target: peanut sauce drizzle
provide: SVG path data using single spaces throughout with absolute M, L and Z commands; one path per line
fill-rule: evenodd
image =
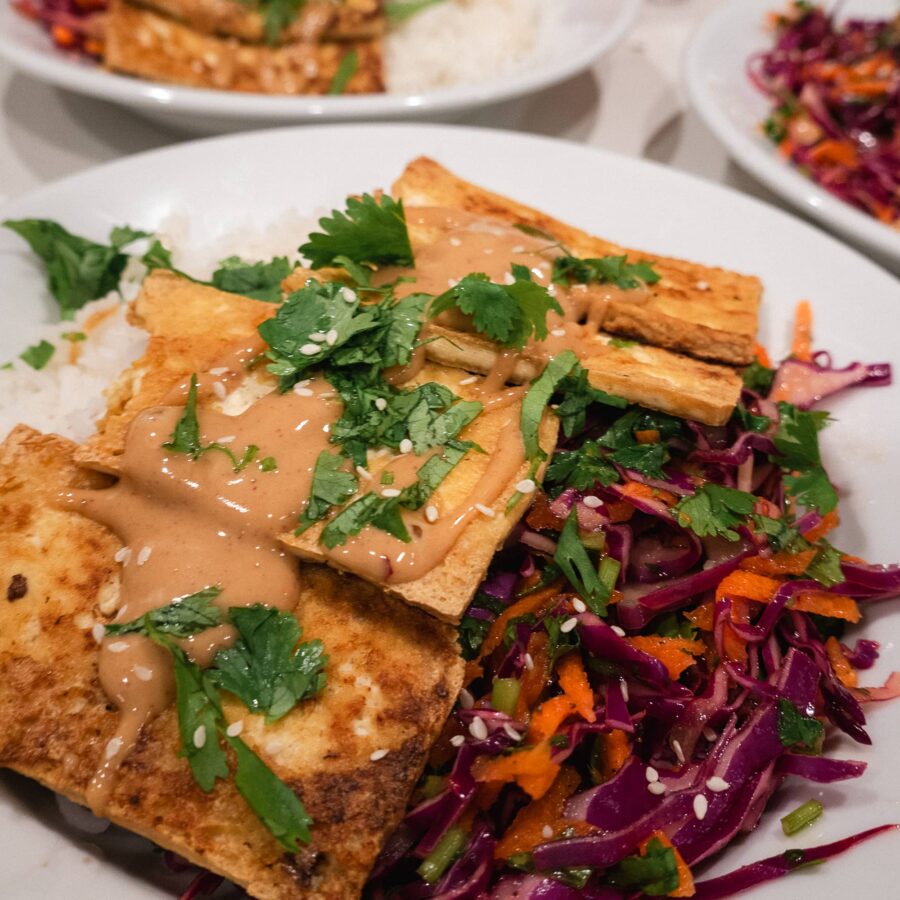
M 278 469 L 264 472 L 255 461 L 237 473 L 227 455 L 213 450 L 195 459 L 164 448 L 182 414 L 189 383 L 178 385 L 160 406 L 140 412 L 127 433 L 119 481 L 109 489 L 68 491 L 62 498 L 65 505 L 111 528 L 122 540 L 121 604 L 115 621 L 128 621 L 214 584 L 223 589 L 216 601 L 222 609 L 261 602 L 287 611 L 295 608 L 301 592 L 301 572 L 295 558 L 278 542 L 277 535 L 292 531 L 310 492 L 315 461 L 322 450 L 336 450 L 328 436 L 343 407 L 327 380 L 317 377 L 286 393 L 268 392 L 235 416 L 201 403 L 198 413 L 202 443 L 222 442 L 239 457 L 251 443 L 260 448 L 257 458 L 274 457 Z M 413 540 L 407 544 L 371 526 L 324 555 L 338 567 L 377 581 L 396 584 L 421 578 L 441 562 L 482 507 L 491 507 L 526 460 L 521 433 L 512 416 L 500 431 L 503 436 L 474 488 L 463 500 L 431 522 L 423 512 L 404 511 L 403 518 Z M 399 285 L 398 296 L 417 291 L 441 294 L 453 280 L 476 270 L 501 283 L 514 263 L 527 266 L 539 283 L 548 285 L 555 250 L 547 242 L 461 212 L 428 208 L 409 210 L 411 228 L 442 228 L 449 237 L 417 251 L 416 283 Z M 171 704 L 174 697 L 174 678 L 168 652 L 142 635 L 104 637 L 99 656 L 99 679 L 104 690 L 120 711 L 119 725 L 86 792 L 87 802 L 97 814 L 105 810 L 119 767 L 135 746 L 142 727 Z M 527 350 L 549 357 L 568 347 L 582 349 L 586 334 L 599 328 L 606 304 L 617 289 L 574 289 L 555 290 L 565 314 L 548 316 L 548 328 L 561 332 Z M 198 379 L 201 402 L 217 392 L 225 407 L 247 380 L 247 365 L 264 347 L 256 338 L 237 348 Z M 488 412 L 520 404 L 526 389 L 505 387 L 519 354 L 505 350 L 474 391 Z M 235 631 L 225 624 L 181 642 L 186 654 L 200 666 L 209 665 L 218 650 L 234 641 Z M 411 485 L 428 455 L 403 454 L 388 462 L 395 490 Z M 385 372 L 386 380 L 398 386 L 418 375 L 425 361 L 424 349 L 419 348 L 406 368 Z M 448 325 L 471 329 L 464 317 L 448 314 Z M 362 481 L 360 493 L 372 489 Z

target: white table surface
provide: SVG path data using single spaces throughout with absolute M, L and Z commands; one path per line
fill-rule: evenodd
M 735 165 L 688 105 L 681 83 L 681 59 L 686 42 L 705 15 L 723 0 L 646 0 L 639 21 L 625 41 L 595 67 L 562 84 L 529 97 L 481 109 L 456 119 L 462 124 L 513 129 L 567 139 L 634 156 L 647 158 L 733 187 L 787 209 L 774 194 Z M 49 87 L 0 63 L 0 202 L 67 175 L 118 157 L 191 139 L 186 135 L 144 119 L 123 107 Z

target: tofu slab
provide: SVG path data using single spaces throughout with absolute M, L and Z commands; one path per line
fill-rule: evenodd
M 237 883 L 260 900 L 339 899 L 357 896 L 384 840 L 402 818 L 407 799 L 461 686 L 462 666 L 451 629 L 364 584 L 320 567 L 308 566 L 297 616 L 307 638 L 322 638 L 329 656 L 325 692 L 269 727 L 232 698 L 224 706 L 228 721 L 244 720 L 243 738 L 301 798 L 314 821 L 311 844 L 296 855 L 286 854 L 247 807 L 230 781 L 220 781 L 209 795 L 198 789 L 179 750 L 176 716 L 171 708 L 151 723 L 122 767 L 107 813 L 111 820 Z M 0 448 L 0 586 L 7 594 L 0 607 L 0 763 L 80 803 L 118 718 L 109 706 L 97 678 L 98 649 L 90 628 L 115 610 L 118 579 L 117 539 L 101 525 L 51 505 L 56 492 L 72 486 L 99 487 L 105 477 L 75 467 L 70 442 L 19 426 Z M 382 760 L 369 760 L 376 748 L 390 751 Z
M 748 365 L 753 358 L 762 286 L 757 278 L 721 269 L 625 248 L 572 227 L 544 213 L 465 181 L 430 159 L 422 157 L 411 162 L 393 186 L 392 195 L 403 200 L 407 206 L 428 206 L 458 209 L 508 224 L 526 224 L 551 234 L 579 257 L 597 257 L 627 254 L 631 262 L 649 258 L 662 279 L 651 287 L 649 300 L 639 304 L 618 300 L 611 301 L 602 325 L 604 331 L 702 359 L 732 365 Z
M 319 95 L 327 93 L 340 64 L 347 54 L 356 52 L 358 64 L 343 93 L 375 93 L 384 91 L 381 41 L 377 39 L 346 41 L 296 42 L 278 47 L 244 43 L 199 32 L 188 26 L 151 10 L 139 8 L 120 0 L 112 0 L 105 18 L 104 64 L 111 70 L 151 80 L 203 88 L 271 94 Z

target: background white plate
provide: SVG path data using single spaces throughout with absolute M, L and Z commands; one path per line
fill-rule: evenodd
M 760 124 L 770 113 L 770 101 L 748 80 L 746 66 L 750 55 L 772 47 L 772 35 L 764 29 L 766 13 L 784 8 L 784 0 L 729 0 L 704 21 L 688 47 L 685 59 L 685 77 L 690 100 L 708 126 L 741 166 L 797 207 L 884 260 L 900 263 L 900 231 L 883 224 L 819 187 L 779 154 L 775 145 L 761 133 Z M 839 22 L 853 17 L 888 18 L 898 13 L 897 0 L 847 0 L 839 4 L 825 3 L 825 7 L 835 7 Z
M 55 217 L 71 229 L 102 240 L 112 225 L 126 223 L 151 229 L 172 213 L 189 212 L 199 234 L 213 237 L 251 224 L 261 228 L 285 212 L 308 213 L 340 204 L 348 193 L 389 185 L 409 159 L 424 152 L 462 175 L 625 245 L 759 274 L 766 284 L 761 338 L 776 355 L 786 351 L 793 306 L 803 296 L 815 305 L 817 346 L 832 350 L 836 362 L 897 360 L 894 322 L 896 282 L 882 270 L 819 231 L 755 200 L 655 165 L 550 140 L 498 132 L 430 126 L 337 126 L 261 132 L 192 143 L 115 162 L 44 188 L 0 210 L 0 218 L 35 216 Z M 58 897 L 81 900 L 110 895 L 121 900 L 173 897 L 171 883 L 144 844 L 119 832 L 88 839 L 62 823 L 48 793 L 7 774 L 0 781 L 0 883 L 6 900 Z M 758 830 L 715 862 L 714 873 L 797 846 L 812 846 L 900 818 L 900 780 L 895 752 L 900 738 L 900 707 L 871 708 L 872 749 L 833 739 L 840 755 L 869 761 L 870 769 L 860 781 L 823 788 L 794 782 L 778 794 Z M 883 563 L 900 558 L 896 529 L 900 482 L 897 477 L 900 387 L 850 391 L 829 406 L 837 420 L 825 434 L 825 459 L 844 496 L 838 546 Z M 822 900 L 844 900 L 864 889 L 868 897 L 897 897 L 894 858 L 900 848 L 900 834 L 891 834 L 834 861 L 755 891 L 756 900 L 815 895 Z M 5 289 L 0 299 L 0 358 L 8 358 L 33 339 L 40 323 L 54 316 L 39 270 L 14 234 L 0 231 L 0 263 Z M 887 604 L 872 608 L 864 631 L 882 641 L 883 657 L 863 681 L 874 684 L 900 665 L 900 606 Z M 827 812 L 816 825 L 787 842 L 777 818 L 812 795 L 823 797 Z M 846 306 L 853 297 L 866 297 L 866 315 L 857 314 Z
M 639 14 L 641 0 L 545 0 L 561 7 L 558 25 L 540 35 L 533 62 L 519 72 L 485 81 L 411 95 L 383 94 L 324 97 L 278 96 L 190 88 L 141 80 L 108 72 L 91 62 L 60 52 L 41 27 L 17 14 L 6 0 L 0 0 L 0 55 L 16 67 L 41 80 L 69 90 L 126 105 L 134 111 L 193 132 L 211 133 L 244 127 L 302 122 L 446 116 L 471 108 L 518 97 L 558 83 L 584 69 L 614 47 L 623 38 Z

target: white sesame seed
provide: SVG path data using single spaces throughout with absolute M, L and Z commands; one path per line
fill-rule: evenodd
M 209 370 L 209 374 L 218 377 L 224 375 L 228 372 L 228 367 L 217 367 Z
M 462 242 L 460 238 L 454 237 L 450 237 L 449 242 L 451 246 L 457 247 L 461 246 Z
M 106 745 L 105 754 L 105 758 L 109 760 L 116 756 L 122 748 L 124 742 L 122 738 L 117 736 L 112 738 Z
M 659 774 L 657 770 L 652 766 L 648 766 L 645 772 L 645 776 L 649 784 L 659 781 Z
M 199 725 L 195 730 L 192 738 L 194 746 L 199 749 L 205 745 L 206 739 L 206 730 L 204 725 Z
M 515 283 L 515 276 L 511 273 L 506 273 L 504 277 L 504 284 L 511 285 Z
M 135 666 L 133 670 L 136 677 L 143 682 L 148 682 L 152 680 L 154 674 L 152 669 L 142 666 Z
M 96 623 L 91 630 L 92 636 L 97 643 L 101 643 L 104 637 L 105 633 L 105 626 L 101 623 Z
M 456 286 L 459 282 L 459 280 L 454 278 L 448 278 L 448 287 L 452 288 Z
M 425 509 L 424 513 L 426 520 L 430 523 L 436 522 L 439 517 L 439 512 L 436 506 L 432 505 L 428 505 Z
M 129 644 L 123 641 L 117 641 L 110 644 L 106 645 L 107 650 L 112 653 L 120 653 L 128 650 Z
M 405 454 L 412 452 L 413 448 L 413 442 L 408 438 L 404 438 L 399 444 L 400 453 Z
M 702 734 L 704 738 L 708 741 L 712 742 L 716 741 L 718 736 L 714 729 L 709 726 L 705 726 L 702 730 Z
M 488 248 L 484 248 L 483 253 L 486 255 L 492 255 L 494 252 L 494 248 L 486 247 Z
M 357 474 L 366 481 L 370 481 L 373 477 L 371 473 L 361 465 L 357 465 L 356 470 Z
M 524 665 L 526 670 L 531 671 L 534 669 L 534 662 L 533 658 L 531 654 L 526 652 L 524 656 Z
M 225 435 L 227 436 L 219 437 L 216 441 L 216 443 L 223 444 L 227 444 L 231 443 L 235 441 L 236 437 L 235 435 Z
M 453 747 L 458 747 L 462 746 L 465 742 L 465 735 L 456 735 L 450 739 L 450 742 Z
M 479 717 L 475 717 L 471 722 L 469 726 L 469 730 L 472 736 L 477 740 L 485 740 L 488 736 L 488 732 L 487 727 L 483 719 Z
M 526 248 L 522 245 L 517 245 L 512 248 L 512 253 L 517 254 L 524 253 Z
M 459 697 L 460 706 L 464 709 L 471 709 L 474 705 L 474 696 L 466 689 L 464 688 L 460 690 Z
M 127 547 L 122 547 L 114 554 L 114 560 L 126 566 L 132 554 L 131 548 Z
M 357 294 L 350 288 L 345 286 L 341 288 L 340 293 L 344 300 L 348 303 L 352 303 L 356 302 L 357 298 Z
M 554 831 L 551 825 L 545 825 L 542 830 L 542 837 L 548 840 L 553 837 Z
M 388 755 L 389 751 L 388 749 L 383 748 L 375 751 L 371 753 L 369 758 L 371 762 L 375 762 L 379 761 L 384 758 Z
M 699 794 L 694 798 L 693 805 L 693 810 L 696 818 L 702 821 L 706 816 L 708 809 L 708 800 L 704 795 Z
M 382 491 L 382 496 L 386 498 L 390 498 L 399 497 L 401 493 L 400 489 L 392 488 L 384 488 Z
M 495 511 L 491 508 L 480 503 L 476 503 L 475 508 L 477 511 L 490 518 L 493 518 L 495 515 Z
M 578 623 L 578 619 L 572 617 L 564 621 L 560 626 L 560 631 L 563 633 L 568 633 L 574 630 Z
M 696 288 L 701 291 L 706 291 L 710 288 L 709 284 L 705 281 L 700 280 L 696 282 Z
M 582 502 L 589 508 L 595 509 L 602 505 L 602 500 L 594 495 L 588 495 L 583 498 Z
M 314 392 L 308 387 L 304 383 L 299 383 L 294 386 L 293 391 L 297 396 L 308 397 L 313 396 Z
M 617 636 L 621 637 L 625 637 L 625 631 L 620 626 L 614 625 L 610 628 Z
M 627 705 L 629 701 L 629 691 L 627 681 L 620 679 L 620 687 L 623 699 Z
M 460 386 L 465 386 L 473 384 L 478 381 L 478 376 L 473 375 L 463 379 L 459 383 Z
M 228 726 L 225 733 L 230 737 L 237 737 L 243 731 L 244 723 L 242 719 L 236 721 Z
M 680 743 L 677 739 L 672 739 L 671 744 L 673 750 L 679 763 L 683 764 L 685 761 L 685 756 L 684 752 Z
M 579 598 L 575 598 L 572 604 L 575 611 L 580 614 L 587 611 L 587 607 L 585 603 Z
M 144 546 L 139 552 L 136 561 L 138 566 L 143 566 L 147 562 L 150 557 L 152 552 L 152 548 L 148 546 Z
M 217 381 L 212 383 L 212 390 L 215 396 L 220 400 L 224 400 L 227 396 L 227 392 L 225 387 L 222 383 Z
M 666 789 L 665 785 L 660 782 L 654 782 L 648 784 L 648 791 L 655 795 L 661 795 L 665 793 Z
M 536 488 L 535 481 L 527 477 L 516 484 L 516 489 L 519 493 L 526 494 L 530 494 L 534 492 Z
M 503 729 L 507 736 L 508 736 L 514 741 L 520 741 L 523 735 L 516 731 L 508 722 L 503 724 Z
M 550 335 L 557 337 L 566 337 L 566 328 L 556 328 L 551 330 Z
M 330 329 L 325 335 L 325 341 L 328 346 L 333 346 L 337 341 L 338 337 L 338 333 L 336 329 Z
M 326 334 L 321 332 L 317 332 L 309 334 L 309 340 L 313 342 L 320 343 L 324 343 L 326 339 Z
M 310 356 L 315 355 L 321 352 L 321 348 L 317 344 L 313 343 L 309 343 L 300 347 L 300 353 L 306 356 Z
M 719 776 L 714 776 L 706 781 L 706 787 L 711 791 L 715 793 L 720 793 L 729 789 L 731 785 Z
M 380 411 L 385 410 L 387 406 L 387 402 L 385 398 L 377 397 L 374 403 L 375 407 Z

